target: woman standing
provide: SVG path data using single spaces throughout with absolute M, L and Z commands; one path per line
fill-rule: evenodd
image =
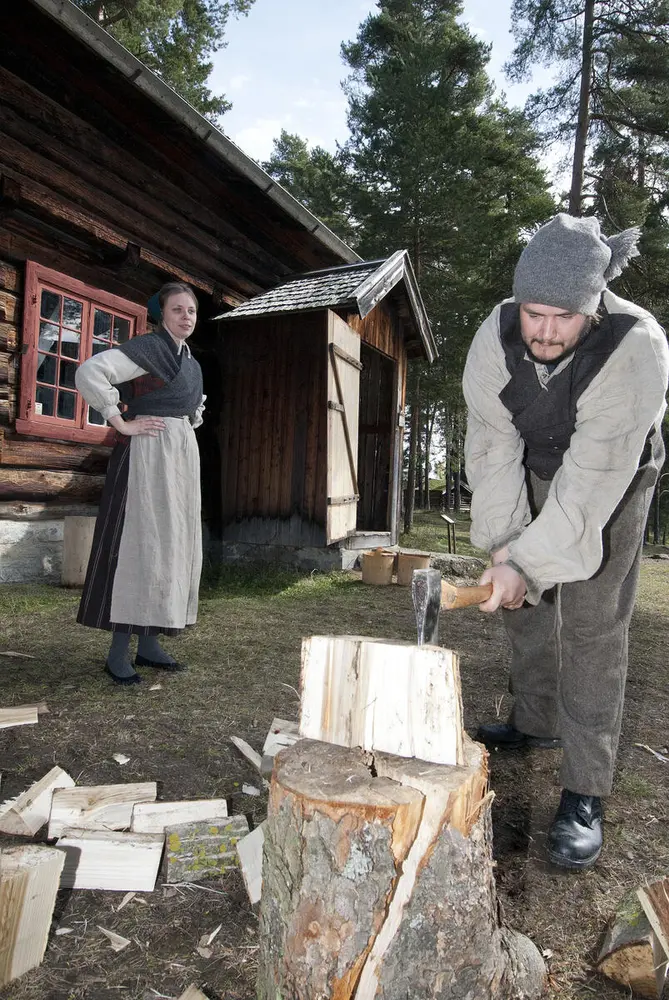
M 202 373 L 186 342 L 197 320 L 197 301 L 190 286 L 173 282 L 160 289 L 161 328 L 156 332 L 140 336 L 87 360 L 77 369 L 76 386 L 88 404 L 100 413 L 118 433 L 118 441 L 110 458 L 77 622 L 114 633 L 105 668 L 117 684 L 132 684 L 141 681 L 130 660 L 130 635 L 138 634 L 137 666 L 150 666 L 173 671 L 186 669 L 159 646 L 158 634 L 175 635 L 196 621 L 202 559 L 199 456 L 193 428 L 201 425 L 204 406 Z M 119 401 L 127 407 L 121 415 Z

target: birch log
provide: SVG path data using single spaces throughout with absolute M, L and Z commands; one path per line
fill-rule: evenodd
M 499 925 L 491 853 L 490 796 L 487 791 L 487 755 L 481 747 L 462 737 L 462 766 L 450 766 L 303 739 L 276 757 L 266 824 L 260 926 L 259 1000 L 303 1000 L 406 1000 L 472 997 L 482 1000 L 539 997 L 543 986 L 544 964 L 530 940 Z

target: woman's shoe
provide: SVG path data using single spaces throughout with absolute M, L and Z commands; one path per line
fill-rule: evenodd
M 116 684 L 123 685 L 131 685 L 141 683 L 141 677 L 136 672 L 127 676 L 118 676 L 112 671 L 107 662 L 105 665 L 104 670 L 112 679 Z
M 164 670 L 170 672 L 182 672 L 188 669 L 186 664 L 180 663 L 175 661 L 165 662 L 154 661 L 137 654 L 134 663 L 136 667 L 150 667 Z

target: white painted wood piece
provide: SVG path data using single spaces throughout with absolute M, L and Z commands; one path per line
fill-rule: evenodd
M 414 757 L 434 763 L 457 765 L 463 763 L 462 701 L 457 653 L 438 646 L 401 644 L 370 638 L 350 636 L 313 636 L 302 641 L 300 732 L 301 736 L 343 746 L 382 751 L 402 757 Z
M 263 756 L 275 756 L 281 749 L 292 745 L 300 739 L 299 726 L 297 722 L 276 718 L 274 718 L 271 725 L 263 747 Z
M 48 839 L 59 837 L 65 828 L 108 830 L 128 830 L 131 824 L 133 807 L 137 802 L 155 802 L 157 795 L 157 786 L 154 782 L 93 786 L 80 786 L 75 788 L 56 791 L 53 795 L 49 822 Z
M 21 706 L 0 708 L 0 729 L 26 725 L 38 724 L 38 709 L 36 705 Z
M 52 796 L 55 790 L 75 787 L 75 782 L 67 772 L 56 766 L 16 798 L 0 805 L 0 833 L 33 836 L 48 821 L 51 808 Z
M 162 802 L 150 802 L 134 803 L 130 828 L 131 832 L 146 833 L 164 833 L 165 829 L 172 826 L 210 820 L 215 822 L 228 817 L 227 803 L 225 799 Z
M 252 905 L 259 903 L 261 898 L 262 882 L 262 870 L 264 835 L 264 823 L 258 826 L 249 834 L 238 841 L 237 846 L 237 851 L 243 878 L 249 899 Z
M 60 885 L 60 889 L 99 889 L 121 891 L 153 891 L 161 861 L 164 844 L 164 835 L 154 833 L 140 833 L 66 828 L 57 842 L 57 847 L 66 854 Z
M 0 988 L 39 965 L 44 955 L 64 861 L 63 853 L 56 849 L 36 844 L 29 844 L 3 851 L 0 860 Z

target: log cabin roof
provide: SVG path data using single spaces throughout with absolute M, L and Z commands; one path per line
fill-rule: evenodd
M 0 168 L 6 190 L 0 190 L 15 229 L 38 231 L 88 262 L 98 258 L 106 265 L 131 264 L 136 275 L 151 268 L 158 275 L 178 275 L 211 296 L 215 305 L 235 306 L 294 272 L 358 261 L 359 256 L 209 121 L 200 114 L 70 0 L 19 0 L 12 4 L 0 4 L 0 100 L 23 159 Z M 173 246 L 165 248 L 165 232 L 143 210 L 149 198 L 161 207 L 165 219 L 174 217 Z M 89 200 L 95 180 L 79 185 L 73 165 L 77 157 L 89 174 L 98 167 L 100 199 Z M 53 142 L 54 178 L 39 176 L 40 190 L 29 173 L 51 158 Z M 111 196 L 120 203 L 114 212 Z
M 404 321 L 405 335 L 409 356 L 422 356 L 431 363 L 437 356 L 437 350 L 425 308 L 407 250 L 400 250 L 388 258 L 304 273 L 287 278 L 274 288 L 249 300 L 231 311 L 213 319 L 232 320 L 327 308 L 338 309 L 352 308 L 364 319 L 386 296 L 390 295 L 398 303 L 400 318 Z

